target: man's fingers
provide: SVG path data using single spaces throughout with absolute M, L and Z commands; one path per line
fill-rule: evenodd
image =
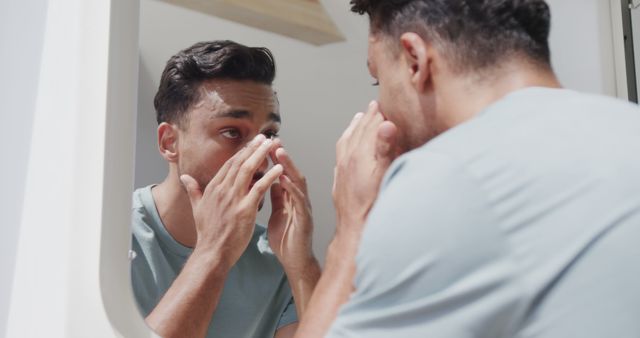
M 282 140 L 279 138 L 273 138 L 275 139 L 271 139 L 273 140 L 274 148 L 275 149 L 282 147 L 283 147 Z
M 369 105 L 367 113 L 364 119 L 361 127 L 357 137 L 353 137 L 355 142 L 371 142 L 366 138 L 372 137 L 375 133 L 378 127 L 384 120 L 383 116 L 379 110 L 379 105 L 376 101 L 372 101 Z
M 247 196 L 248 202 L 252 205 L 256 205 L 256 207 L 266 192 L 270 187 L 278 178 L 283 173 L 283 169 L 282 165 L 278 164 L 270 169 L 262 178 L 255 183 L 249 192 Z
M 199 202 L 202 197 L 202 193 L 198 184 L 195 179 L 188 175 L 185 174 L 180 176 L 180 179 L 188 194 L 192 207 L 194 209 Z
M 344 155 L 342 154 L 346 151 L 346 147 L 350 144 L 353 137 L 354 130 L 358 127 L 360 121 L 365 114 L 359 111 L 353 118 L 349 126 L 345 130 L 341 136 L 336 144 L 336 158 L 339 159 Z
M 281 209 L 284 208 L 284 196 L 283 191 L 284 191 L 280 183 L 276 181 L 275 181 L 271 187 L 271 191 L 270 191 L 272 210 L 276 211 Z
M 383 165 L 389 165 L 395 158 L 397 143 L 397 133 L 398 135 L 397 127 L 392 122 L 388 121 L 384 121 L 379 125 L 377 129 L 376 152 L 376 159 L 383 162 Z
M 296 203 L 301 204 L 301 207 L 307 203 L 307 199 L 305 193 L 285 174 L 280 176 L 280 183 L 283 189 L 287 191 L 293 198 Z
M 271 160 L 274 165 L 279 163 L 277 158 L 276 156 L 276 152 L 278 149 L 283 147 L 281 139 L 277 138 L 276 138 L 274 139 L 273 140 L 273 144 L 269 153 L 269 156 Z
M 232 184 L 235 182 L 238 173 L 241 167 L 247 159 L 255 153 L 262 145 L 267 139 L 263 134 L 259 134 L 242 149 L 235 154 L 232 158 L 226 162 L 231 164 L 223 179 L 228 182 Z
M 306 181 L 304 177 L 294 163 L 292 159 L 284 148 L 280 148 L 275 151 L 275 155 L 278 163 L 282 164 L 284 168 L 284 174 L 288 176 L 290 179 L 302 189 L 306 190 Z
M 361 144 L 364 142 L 371 142 L 367 138 L 371 135 L 372 129 L 376 127 L 374 125 L 382 121 L 382 117 L 378 110 L 378 106 L 377 101 L 371 101 L 367 109 L 367 112 L 363 115 L 358 124 L 352 132 L 350 139 L 350 143 Z
M 397 136 L 397 128 L 393 122 L 389 121 L 383 121 L 378 127 L 378 136 L 382 139 L 389 142 L 393 142 L 396 140 Z
M 341 139 L 347 139 L 350 137 L 354 130 L 357 126 L 364 115 L 365 114 L 361 112 L 357 112 L 354 116 L 349 126 L 346 128 L 341 137 Z
M 238 171 L 235 181 L 234 185 L 242 189 L 246 189 L 250 184 L 256 172 L 267 158 L 268 155 L 272 148 L 273 142 L 271 139 L 266 139 L 241 165 Z

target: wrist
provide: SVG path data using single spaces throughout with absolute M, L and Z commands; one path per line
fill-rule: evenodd
M 333 276 L 330 278 L 337 280 L 343 280 L 351 282 L 352 277 L 355 275 L 356 267 L 356 256 L 359 244 L 359 240 L 354 236 L 340 236 L 336 235 L 329 245 L 323 270 L 323 276 L 326 275 Z
M 290 261 L 282 264 L 285 272 L 299 273 L 310 269 L 314 269 L 319 266 L 318 260 L 316 258 L 313 254 L 309 254 L 304 257 L 296 259 L 295 261 Z
M 332 264 L 352 264 L 355 260 L 356 255 L 359 247 L 361 235 L 360 231 L 347 230 L 343 231 L 337 231 L 327 250 L 326 263 L 325 265 Z
M 294 260 L 283 260 L 281 261 L 283 268 L 285 272 L 289 278 L 304 275 L 311 273 L 315 273 L 316 271 L 320 271 L 320 266 L 316 258 L 312 253 L 308 253 L 310 254 L 298 258 Z
M 335 238 L 340 238 L 341 240 L 352 239 L 359 239 L 360 236 L 365 224 L 367 215 L 366 214 L 359 215 L 359 213 L 353 212 L 350 213 L 348 212 L 343 213 L 339 212 L 337 213 L 336 222 L 337 220 Z
M 196 244 L 192 253 L 189 259 L 197 261 L 204 270 L 216 275 L 226 276 L 229 272 L 235 263 L 225 258 L 221 250 L 219 250 L 214 247 Z

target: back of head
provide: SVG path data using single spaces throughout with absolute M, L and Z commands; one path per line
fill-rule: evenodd
M 200 86 L 204 82 L 218 79 L 223 80 L 253 81 L 259 83 L 271 85 L 275 77 L 275 64 L 273 54 L 266 48 L 248 47 L 229 40 L 224 41 L 199 42 L 188 48 L 181 51 L 169 59 L 163 72 L 158 91 L 154 100 L 158 123 L 166 122 L 182 124 L 190 107 L 201 99 Z
M 367 13 L 371 21 L 371 32 L 375 34 L 379 33 L 396 38 L 405 32 L 414 32 L 420 34 L 422 38 L 440 48 L 441 52 L 445 54 L 451 68 L 455 71 L 462 72 L 483 70 L 498 65 L 508 57 L 524 58 L 528 61 L 537 65 L 550 68 L 550 53 L 548 43 L 550 28 L 550 9 L 544 0 L 351 0 L 352 11 L 362 14 Z

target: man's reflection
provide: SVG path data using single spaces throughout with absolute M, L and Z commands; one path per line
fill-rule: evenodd
M 311 249 L 312 221 L 305 180 L 276 137 L 280 127 L 279 105 L 272 86 L 276 68 L 272 54 L 266 48 L 251 48 L 229 41 L 200 42 L 176 54 L 167 63 L 154 101 L 159 125 L 157 134 L 159 151 L 169 165 L 169 172 L 164 182 L 135 190 L 133 197 L 133 249 L 137 255 L 132 264 L 132 280 L 135 296 L 149 326 L 163 337 L 290 337 L 295 333 L 297 322 L 319 277 L 320 269 Z M 273 208 L 268 227 L 255 224 L 256 215 L 270 189 Z M 275 166 L 268 168 L 268 158 L 272 159 Z

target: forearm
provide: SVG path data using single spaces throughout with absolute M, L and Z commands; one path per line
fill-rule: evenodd
M 353 279 L 355 275 L 355 256 L 357 249 L 359 237 L 355 236 L 336 236 L 329 247 L 324 270 L 307 307 L 300 323 L 296 336 L 308 338 L 319 337 L 324 337 L 335 319 L 340 308 L 348 300 L 353 289 Z
M 145 321 L 156 333 L 165 338 L 180 337 L 205 337 L 211 318 L 220 299 L 227 273 L 227 269 L 216 256 L 207 252 L 202 252 L 196 249 L 188 260 L 180 273 L 152 312 L 147 316 Z
M 297 315 L 299 319 L 302 319 L 308 306 L 312 295 L 321 275 L 321 269 L 316 259 L 312 258 L 305 266 L 304 270 L 299 272 L 285 269 L 285 272 L 291 288 L 296 306 Z

